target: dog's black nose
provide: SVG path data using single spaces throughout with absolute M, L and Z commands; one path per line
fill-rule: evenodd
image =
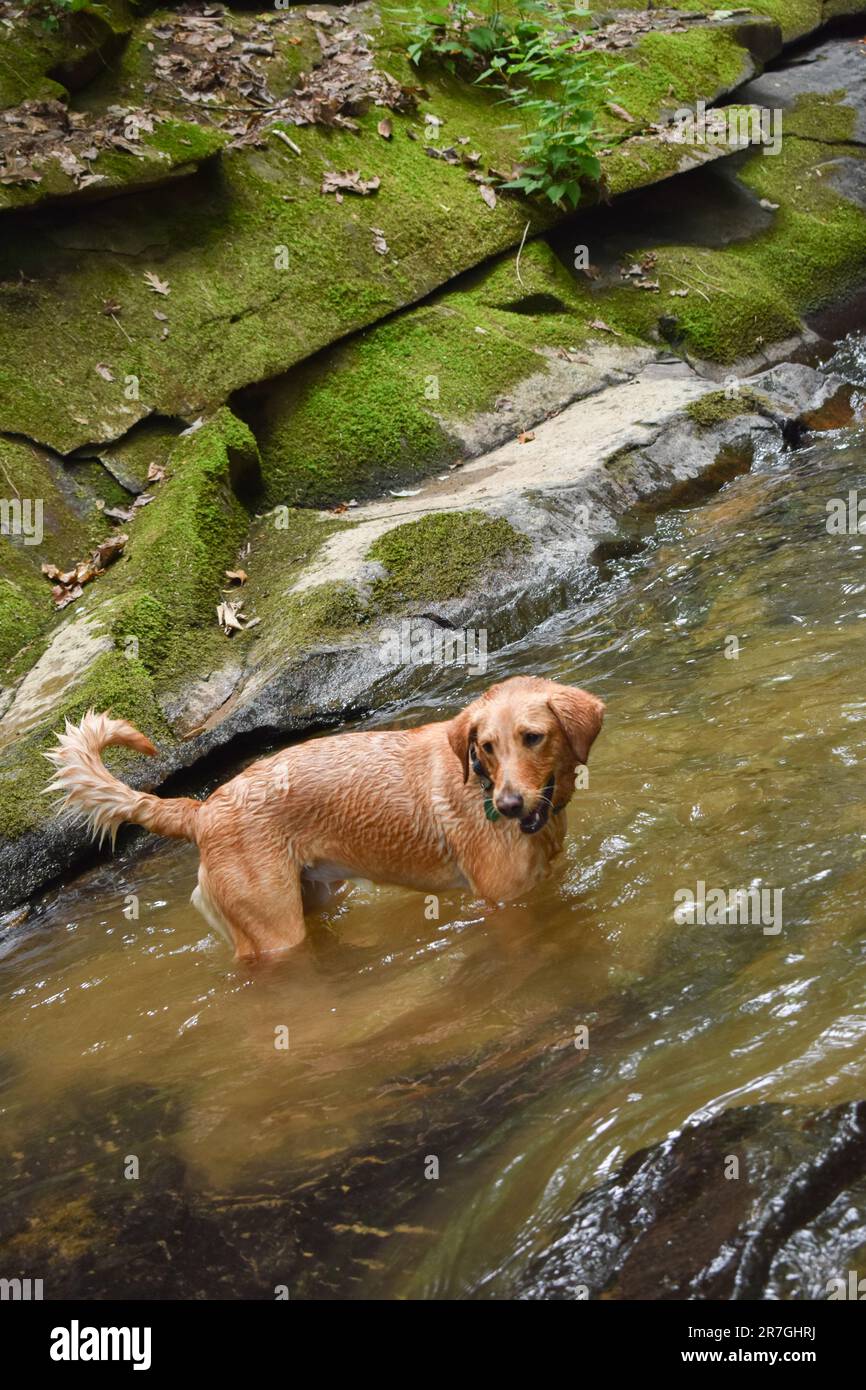
M 511 792 L 502 792 L 495 800 L 496 809 L 503 815 L 509 817 L 516 817 L 521 815 L 524 803 L 521 795 Z

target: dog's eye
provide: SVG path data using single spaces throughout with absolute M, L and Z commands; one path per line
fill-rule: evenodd
M 523 737 L 524 746 L 531 748 L 537 746 L 543 740 L 544 736 L 542 733 L 536 732 L 526 732 Z
M 492 755 L 494 750 L 492 743 L 488 741 L 482 744 L 482 751 L 488 755 Z

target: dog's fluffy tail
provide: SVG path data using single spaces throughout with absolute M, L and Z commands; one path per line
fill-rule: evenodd
M 130 723 L 90 710 L 77 726 L 66 721 L 65 733 L 58 735 L 58 746 L 45 755 L 55 768 L 55 774 L 45 791 L 62 793 L 63 807 L 68 807 L 88 824 L 92 834 L 99 837 L 100 845 L 108 835 L 113 845 L 119 827 L 126 821 L 138 824 L 159 835 L 192 840 L 196 839 L 196 818 L 201 803 L 188 798 L 164 799 L 132 789 L 111 774 L 101 760 L 101 749 L 113 745 L 127 747 L 149 755 L 157 753 L 155 746 Z

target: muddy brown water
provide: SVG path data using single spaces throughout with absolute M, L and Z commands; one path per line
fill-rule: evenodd
M 272 1297 L 280 1284 L 294 1297 L 507 1297 L 532 1291 L 532 1270 L 562 1216 L 640 1151 L 686 1127 L 764 1103 L 782 1120 L 866 1097 L 866 836 L 865 535 L 828 535 L 826 501 L 866 486 L 866 432 L 856 426 L 762 458 L 713 497 L 637 524 L 635 552 L 600 569 L 583 602 L 492 659 L 486 677 L 439 669 L 422 701 L 366 722 L 407 724 L 449 714 L 491 679 L 527 670 L 587 686 L 608 701 L 608 723 L 592 754 L 589 785 L 570 805 L 567 850 L 551 880 L 524 901 L 494 909 L 456 893 L 440 898 L 438 918 L 420 894 L 359 885 L 314 925 L 307 944 L 278 965 L 237 967 L 189 904 L 198 862 L 191 846 L 166 844 L 124 852 L 50 894 L 32 920 L 0 937 L 1 1274 L 44 1277 L 46 1296 Z M 757 885 L 784 893 L 781 931 L 757 923 L 677 924 L 675 893 L 700 883 L 729 890 Z M 838 1263 L 866 1240 L 866 1206 L 828 1236 Z M 775 1297 L 808 1292 L 789 1259 Z M 846 349 L 849 368 L 863 352 L 856 339 Z

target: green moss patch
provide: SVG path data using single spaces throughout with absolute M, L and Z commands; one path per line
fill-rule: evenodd
M 647 34 L 634 47 L 617 54 L 592 54 L 591 64 L 611 73 L 608 85 L 611 98 L 628 111 L 638 124 L 657 120 L 660 113 L 695 104 L 700 99 L 709 102 L 736 86 L 752 73 L 752 61 L 731 27 L 695 27 L 682 34 L 661 32 Z M 617 133 L 630 128 L 608 111 L 601 111 L 600 124 Z M 635 187 L 644 182 L 638 177 Z
M 186 183 L 182 201 L 170 187 L 63 212 L 48 227 L 22 213 L 10 214 L 0 256 L 0 400 L 8 427 L 64 451 L 117 437 L 146 413 L 186 416 L 213 408 L 239 387 L 281 374 L 322 347 L 424 297 L 461 272 L 518 243 L 529 219 L 531 233 L 551 225 L 558 212 L 505 194 L 491 210 L 463 167 L 426 155 L 428 144 L 479 152 L 479 169 L 511 173 L 521 138 L 493 92 L 440 72 L 425 73 L 426 92 L 416 114 L 391 114 L 392 139 L 379 136 L 380 109 L 359 117 L 359 132 L 292 127 L 300 158 L 272 135 L 264 148 L 230 150 Z M 698 28 L 686 34 L 649 35 L 629 56 L 631 66 L 614 76 L 608 54 L 593 56 L 609 77 L 611 97 L 628 104 L 637 122 L 657 118 L 659 103 L 670 108 L 723 90 L 743 68 L 745 51 L 727 30 Z M 391 16 L 373 33 L 377 62 L 403 83 L 419 82 L 402 48 L 405 33 Z M 670 146 L 657 168 L 642 141 L 633 160 L 625 148 L 615 150 L 616 188 L 637 187 L 670 171 Z M 382 180 L 374 196 L 337 199 L 320 192 L 325 172 L 351 170 Z M 156 297 L 144 277 L 150 271 L 170 286 L 169 295 Z M 123 395 L 130 376 L 140 384 L 138 400 Z M 113 381 L 97 373 L 96 364 L 109 366 Z M 110 301 L 121 305 L 114 317 L 103 312 Z M 426 125 L 428 113 L 442 124 Z
M 843 143 L 851 141 L 854 134 L 856 119 L 855 107 L 846 103 L 847 93 L 841 89 L 833 93 L 800 95 L 791 109 L 783 111 L 784 136 L 796 135 L 817 140 L 826 143 L 836 142 Z
M 855 13 L 854 0 L 829 0 L 826 5 L 820 0 L 753 0 L 746 9 L 749 14 L 767 17 L 779 23 L 784 41 L 789 42 L 819 28 L 831 14 L 826 13 L 834 4 L 838 7 L 834 13 Z M 683 11 L 705 14 L 713 12 L 713 7 L 704 0 L 677 0 L 676 8 Z M 612 8 L 625 10 L 646 9 L 646 0 L 619 0 Z M 719 7 L 736 11 L 737 6 Z
M 309 649 L 332 640 L 338 640 L 369 621 L 369 611 L 359 593 L 351 584 L 340 582 L 326 582 L 289 596 L 285 605 L 281 627 L 281 636 L 288 650 Z
M 0 108 L 12 107 L 27 99 L 64 98 L 67 94 L 65 85 L 77 86 L 98 71 L 132 28 L 132 5 L 123 0 L 99 0 L 99 4 L 87 5 L 51 24 L 48 14 L 23 16 L 20 5 L 0 5 L 0 19 L 9 18 L 0 28 L 2 36 L 2 60 L 0 64 Z M 49 79 L 48 73 L 58 69 L 58 80 Z M 14 17 L 4 15 L 9 8 L 14 9 Z
M 575 346 L 584 342 L 593 313 L 590 291 L 570 277 L 545 242 L 535 242 L 523 249 L 518 280 L 515 257 L 509 256 L 462 278 L 419 308 L 408 311 L 319 356 L 270 390 L 266 404 L 253 423 L 261 446 L 268 498 L 292 504 L 322 506 L 380 493 L 385 487 L 404 485 L 429 474 L 459 456 L 459 444 L 449 423 L 492 408 L 497 398 L 525 377 L 548 370 L 542 349 Z
M 124 652 L 130 649 L 148 672 L 157 675 L 160 689 L 172 683 L 182 671 L 194 670 L 197 646 L 216 632 L 216 609 L 226 584 L 225 571 L 235 565 L 238 549 L 248 527 L 249 513 L 238 495 L 256 491 L 259 475 L 258 450 L 250 431 L 225 408 L 195 432 L 179 440 L 168 461 L 166 481 L 153 487 L 153 502 L 138 511 L 126 528 L 130 537 L 124 556 L 84 594 L 86 603 L 98 606 L 99 614 Z
M 142 188 L 150 188 L 186 174 L 222 148 L 224 139 L 219 132 L 204 129 L 196 125 L 174 121 L 156 123 L 152 133 L 143 135 L 137 147 L 141 153 L 135 155 L 119 149 L 105 149 L 85 166 L 99 182 L 82 186 L 61 165 L 59 156 L 53 152 L 43 159 L 37 156 L 30 161 L 40 177 L 38 182 L 0 185 L 0 211 L 34 208 L 59 199 L 91 202 Z M 61 133 L 55 142 L 63 148 L 67 142 Z M 80 144 L 87 139 L 87 131 L 78 134 Z
M 101 479 L 89 470 L 70 465 L 23 441 L 0 436 L 0 494 L 5 518 L 8 512 L 9 532 L 0 538 L 0 670 L 37 635 L 50 629 L 59 618 L 52 599 L 51 587 L 40 571 L 43 563 L 54 564 L 65 570 L 84 558 L 111 530 L 96 502 L 111 497 L 112 479 L 105 477 L 106 487 L 100 487 Z
M 13 544 L 5 537 L 0 537 L 0 668 L 52 624 L 54 617 L 49 586 L 25 557 L 23 548 Z
M 166 468 L 171 453 L 184 427 L 183 423 L 156 418 L 143 420 L 118 442 L 98 449 L 99 464 L 129 493 L 142 493 L 153 485 L 148 476 L 151 465 Z
M 375 606 L 386 611 L 410 601 L 442 601 L 459 597 L 471 589 L 481 576 L 503 565 L 510 559 L 529 551 L 531 542 L 503 518 L 492 519 L 477 511 L 437 513 L 392 529 L 377 539 L 368 552 L 367 559 L 381 562 L 387 573 L 373 584 L 372 599 Z
M 708 393 L 689 403 L 686 408 L 686 414 L 701 428 L 708 428 L 746 414 L 762 414 L 766 412 L 768 405 L 767 399 L 758 393 L 745 389 L 733 394 L 729 394 L 722 390 Z

